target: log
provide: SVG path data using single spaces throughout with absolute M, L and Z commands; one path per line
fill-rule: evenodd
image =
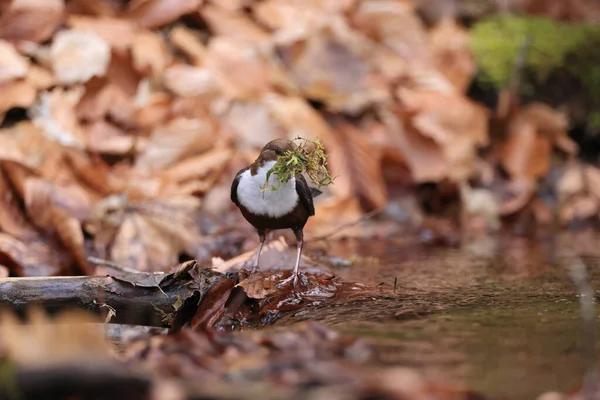
M 51 314 L 69 309 L 78 309 L 105 316 L 112 311 L 114 315 L 107 321 L 110 323 L 167 327 L 177 308 L 189 297 L 199 291 L 201 296 L 209 290 L 212 285 L 223 278 L 222 274 L 200 267 L 194 260 L 182 264 L 174 274 L 126 273 L 121 275 L 99 276 L 0 278 L 0 309 L 7 308 L 22 316 L 26 315 L 27 310 L 33 307 L 41 307 Z

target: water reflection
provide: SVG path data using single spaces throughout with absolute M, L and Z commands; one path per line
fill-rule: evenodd
M 530 399 L 548 390 L 567 391 L 577 389 L 581 383 L 585 367 L 577 294 L 566 269 L 575 257 L 582 257 L 587 265 L 592 285 L 600 289 L 600 235 L 591 230 L 535 239 L 503 236 L 472 238 L 453 248 L 427 247 L 399 239 L 373 242 L 348 241 L 328 244 L 332 253 L 343 257 L 376 257 L 379 262 L 358 262 L 350 268 L 340 268 L 335 271 L 345 279 L 365 282 L 380 289 L 385 296 L 361 308 L 354 305 L 350 318 L 331 319 L 330 323 L 346 331 L 370 338 L 380 349 L 380 363 L 419 367 L 428 375 L 442 382 L 452 383 L 461 382 L 494 397 Z M 396 279 L 396 291 L 392 290 Z

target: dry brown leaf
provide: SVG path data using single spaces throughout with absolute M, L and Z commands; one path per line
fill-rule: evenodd
M 2 322 L 0 326 L 0 346 L 6 351 L 12 361 L 21 366 L 47 368 L 52 365 L 67 365 L 74 362 L 83 363 L 106 363 L 113 359 L 109 343 L 106 339 L 104 330 L 96 317 L 80 311 L 70 311 L 51 318 L 46 313 L 41 307 L 30 310 L 26 321 L 22 321 L 19 317 L 7 312 L 1 313 Z
M 163 36 L 148 30 L 138 30 L 133 38 L 132 47 L 132 52 L 133 64 L 136 70 L 142 74 L 147 75 L 160 75 L 171 61 L 171 55 L 166 46 Z
M 202 16 L 215 36 L 225 36 L 239 41 L 248 42 L 256 44 L 269 41 L 270 37 L 267 32 L 252 21 L 245 13 L 236 11 L 229 11 L 219 7 L 210 5 L 207 5 L 202 8 L 201 13 Z
M 178 25 L 171 30 L 169 36 L 170 41 L 174 47 L 188 56 L 194 65 L 198 66 L 202 66 L 206 57 L 207 50 L 200 38 L 200 34 L 184 26 Z
M 0 193 L 4 193 L 0 198 L 0 231 L 4 232 L 20 240 L 28 241 L 36 238 L 38 235 L 35 228 L 27 218 L 20 205 L 20 199 L 17 193 L 12 190 L 0 164 Z
M 111 123 L 104 120 L 99 120 L 89 125 L 86 129 L 87 135 L 86 139 L 87 145 L 87 149 L 98 153 L 119 155 L 123 155 L 131 152 L 135 145 L 135 136 L 126 134 L 123 130 Z
M 366 0 L 360 2 L 352 17 L 352 23 L 366 35 L 379 41 L 402 57 L 413 62 L 428 62 L 430 56 L 428 52 L 427 39 L 425 27 L 415 12 L 413 2 L 390 0 Z
M 420 92 L 403 89 L 399 91 L 400 99 L 404 104 L 408 113 L 412 114 L 408 123 L 412 128 L 422 135 L 432 139 L 441 149 L 446 166 L 445 177 L 461 181 L 467 178 L 473 170 L 477 148 L 488 144 L 488 111 L 483 107 L 460 95 L 425 91 Z M 410 157 L 405 152 L 405 157 Z
M 114 49 L 120 51 L 126 51 L 131 46 L 135 32 L 135 28 L 131 21 L 122 19 L 102 17 L 93 17 L 75 14 L 70 14 L 66 22 L 67 26 L 76 30 L 90 32 L 101 38 Z
M 164 271 L 173 266 L 177 263 L 179 254 L 184 252 L 195 257 L 198 256 L 200 235 L 197 224 L 197 213 L 199 206 L 199 200 L 192 197 L 182 198 L 172 198 L 142 203 L 131 204 L 125 212 L 124 218 L 113 241 L 109 251 L 110 259 L 120 264 L 143 271 Z
M 321 26 L 333 17 L 349 11 L 354 7 L 357 2 L 356 0 L 266 0 L 254 3 L 253 12 L 257 19 L 263 24 L 273 29 L 287 30 L 292 31 L 298 29 L 311 31 L 311 28 L 317 28 Z
M 109 83 L 106 83 L 106 79 L 94 78 L 85 83 L 85 90 L 76 108 L 77 117 L 81 120 L 86 122 L 99 120 L 105 118 L 114 102 L 114 100 L 117 95 L 118 88 Z
M 337 146 L 330 146 L 329 156 L 331 173 L 335 177 L 334 186 L 341 176 L 346 176 L 350 179 L 353 190 L 353 195 L 366 202 L 369 207 L 375 209 L 384 208 L 388 200 L 384 182 L 382 176 L 380 161 L 381 154 L 370 143 L 366 135 L 353 126 L 346 122 L 340 122 L 337 126 L 335 138 Z M 343 163 L 343 167 L 336 166 Z
M 215 37 L 209 42 L 206 64 L 225 95 L 234 98 L 251 100 L 270 90 L 270 72 L 266 61 L 259 50 L 242 41 L 224 37 Z
M 552 146 L 560 145 L 564 151 L 572 152 L 576 150 L 576 145 L 566 135 L 567 121 L 564 115 L 543 104 L 535 103 L 522 108 L 515 113 L 509 122 L 508 129 L 508 137 L 501 154 L 502 165 L 511 176 L 532 179 L 538 178 L 546 174 L 549 168 Z
M 14 42 L 25 41 L 39 43 L 49 39 L 55 30 L 63 20 L 64 6 L 64 0 L 13 0 L 10 6 L 0 19 L 0 37 L 14 43 Z
M 31 117 L 34 124 L 42 129 L 49 139 L 56 140 L 64 146 L 70 146 L 84 148 L 84 136 L 76 116 L 75 109 L 83 94 L 84 88 L 79 86 L 68 89 L 56 88 L 49 92 L 42 92 L 36 105 L 31 108 Z
M 67 85 L 86 82 L 94 76 L 104 76 L 106 72 L 111 56 L 110 45 L 103 38 L 92 32 L 78 29 L 60 30 L 54 37 L 50 50 L 50 56 L 54 74 L 60 83 Z
M 220 173 L 223 169 L 231 160 L 234 152 L 230 149 L 214 149 L 204 154 L 189 158 L 178 163 L 165 171 L 159 175 L 166 182 L 167 186 L 163 189 L 163 193 L 167 193 L 176 192 L 178 187 L 190 182 L 197 182 L 207 178 L 208 175 Z M 185 194 L 184 191 L 179 193 Z
M 1 84 L 0 85 L 0 121 L 4 116 L 2 114 L 14 107 L 30 108 L 35 103 L 37 92 L 36 88 L 32 86 L 28 80 L 19 80 Z
M 0 40 L 0 85 L 11 81 L 15 79 L 23 78 L 27 74 L 30 62 L 18 53 L 12 44 L 4 40 Z
M 460 93 L 465 93 L 473 78 L 477 70 L 476 60 L 470 45 L 470 39 L 469 32 L 465 29 L 459 26 L 453 18 L 444 18 L 438 22 L 436 26 L 429 32 L 429 47 L 433 57 L 435 67 L 455 86 Z
M 210 121 L 197 119 L 178 118 L 171 120 L 167 125 L 157 127 L 153 132 L 145 148 L 135 161 L 135 170 L 142 174 L 147 174 L 159 171 L 171 166 L 187 156 L 202 153 L 211 148 L 214 142 L 214 128 Z
M 60 205 L 61 201 L 60 197 L 66 198 L 65 194 L 61 195 L 62 190 L 51 183 L 42 179 L 36 178 L 29 178 L 25 180 L 25 195 L 23 199 L 27 213 L 31 221 L 39 228 L 48 235 L 56 235 L 60 242 L 65 247 L 84 273 L 88 274 L 91 272 L 87 263 L 84 247 L 84 241 L 83 234 L 80 223 L 64 209 Z M 79 214 L 87 214 L 87 204 L 76 204 L 71 207 L 78 208 L 84 210 Z M 73 200 L 67 198 L 66 201 Z
M 250 6 L 254 2 L 251 0 L 208 0 L 208 2 L 214 4 L 214 5 L 229 11 L 239 11 L 246 7 Z
M 39 91 L 48 89 L 52 86 L 56 85 L 56 81 L 54 77 L 51 72 L 44 68 L 34 64 L 29 67 L 26 78 L 26 81 Z
M 74 15 L 78 14 L 83 15 L 91 15 L 101 17 L 114 17 L 117 13 L 118 9 L 118 4 L 110 2 L 100 2 L 96 0 L 70 0 L 67 4 L 67 10 L 69 14 Z
M 236 147 L 241 149 L 246 148 L 260 148 L 270 141 L 280 136 L 280 129 L 271 116 L 269 110 L 264 104 L 251 102 L 233 102 L 222 119 L 236 134 Z
M 294 43 L 289 46 L 281 46 L 280 53 L 283 62 L 290 70 L 294 81 L 299 89 L 304 93 L 306 97 L 326 103 L 330 109 L 355 113 L 376 102 L 386 100 L 389 94 L 388 86 L 380 86 L 374 78 L 370 63 L 363 59 L 344 43 L 334 37 L 326 30 L 309 36 L 306 40 Z
M 70 268 L 72 261 L 69 256 L 60 250 L 60 244 L 49 241 L 45 241 L 40 238 L 33 240 L 21 241 L 10 235 L 0 232 L 0 257 L 3 261 L 11 270 L 11 275 L 20 277 L 49 276 L 57 275 L 71 272 Z
M 381 117 L 389 131 L 389 146 L 398 150 L 411 171 L 412 176 L 415 182 L 441 181 L 448 173 L 447 164 L 442 149 L 430 138 L 423 136 L 408 124 L 404 124 L 401 118 L 390 110 L 381 109 Z
M 172 98 L 168 94 L 161 92 L 154 92 L 149 94 L 148 99 L 146 103 L 137 107 L 135 111 L 135 124 L 140 127 L 149 129 L 155 126 L 165 124 L 171 115 Z
M 183 64 L 177 64 L 166 69 L 163 75 L 163 82 L 166 88 L 178 96 L 187 97 L 203 96 L 216 93 L 217 87 L 215 79 L 212 73 L 208 69 L 195 67 Z
M 198 10 L 203 0 L 133 0 L 128 5 L 128 9 L 125 15 L 127 18 L 132 20 L 141 27 L 151 29 L 158 28 L 173 22 L 184 15 Z

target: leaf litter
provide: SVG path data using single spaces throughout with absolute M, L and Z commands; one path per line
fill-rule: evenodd
M 580 150 L 569 136 L 569 116 L 544 103 L 516 104 L 505 114 L 470 99 L 467 92 L 477 70 L 477 61 L 469 44 L 470 32 L 451 11 L 429 25 L 420 18 L 432 10 L 419 2 L 386 0 L 358 1 L 149 0 L 117 2 L 15 0 L 0 7 L 0 276 L 41 276 L 103 273 L 88 264 L 88 257 L 99 257 L 138 271 L 169 272 L 183 259 L 197 259 L 236 276 L 224 281 L 207 298 L 181 306 L 180 333 L 137 344 L 144 350 L 129 359 L 175 376 L 238 376 L 249 386 L 253 375 L 284 382 L 355 382 L 346 396 L 381 395 L 415 397 L 434 391 L 423 378 L 405 370 L 359 378 L 343 368 L 320 378 L 318 362 L 344 359 L 346 352 L 313 352 L 318 345 L 351 348 L 347 338 L 314 324 L 272 340 L 309 349 L 311 363 L 267 369 L 277 357 L 303 357 L 267 340 L 271 332 L 250 333 L 253 339 L 229 334 L 216 338 L 210 329 L 263 327 L 290 313 L 352 293 L 355 284 L 337 280 L 323 265 L 303 255 L 304 278 L 298 292 L 280 292 L 273 283 L 286 277 L 293 262 L 285 241 L 276 241 L 264 258 L 268 268 L 252 276 L 240 269 L 252 254 L 233 257 L 256 244 L 251 232 L 226 199 L 233 174 L 253 160 L 262 145 L 275 137 L 302 137 L 317 145 L 318 154 L 286 154 L 290 174 L 301 172 L 326 187 L 305 230 L 315 236 L 361 220 L 365 213 L 399 204 L 396 193 L 408 193 L 422 218 L 417 228 L 435 243 L 454 243 L 458 225 L 494 229 L 520 215 L 533 215 L 533 225 L 549 226 L 555 213 L 562 225 L 597 220 L 600 209 L 600 169 L 577 160 Z M 538 1 L 515 1 L 510 7 L 566 20 L 594 20 L 598 8 L 586 2 L 552 7 Z M 377 221 L 340 232 L 340 235 L 385 236 Z M 180 358 L 187 345 L 199 351 L 197 357 Z M 458 218 L 446 204 L 460 203 Z M 490 129 L 490 121 L 499 125 L 499 135 Z M 544 184 L 554 193 L 550 202 Z

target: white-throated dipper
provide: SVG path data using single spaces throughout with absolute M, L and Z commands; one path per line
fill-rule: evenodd
M 253 271 L 259 270 L 259 259 L 268 232 L 273 230 L 290 229 L 294 232 L 297 242 L 297 252 L 296 261 L 292 276 L 279 284 L 285 284 L 292 280 L 295 286 L 298 280 L 300 259 L 303 245 L 303 229 L 309 217 L 315 215 L 313 198 L 321 193 L 318 189 L 309 187 L 303 175 L 298 174 L 282 184 L 276 173 L 270 173 L 268 185 L 275 189 L 265 188 L 267 173 L 276 164 L 278 157 L 296 148 L 296 144 L 287 139 L 275 139 L 265 145 L 256 159 L 253 163 L 236 174 L 231 187 L 231 200 L 240 210 L 245 219 L 256 228 L 260 239 L 260 243 L 253 267 Z

